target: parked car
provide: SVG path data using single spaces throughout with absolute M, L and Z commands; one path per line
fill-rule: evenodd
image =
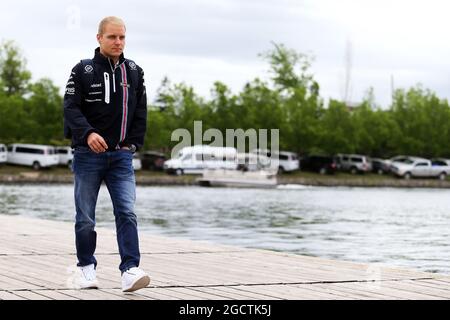
M 55 147 L 47 145 L 23 144 L 13 144 L 8 146 L 7 161 L 8 163 L 20 165 L 31 166 L 36 170 L 46 167 L 50 167 L 58 165 L 59 161 L 59 158 L 55 151 Z
M 436 162 L 421 158 L 412 158 L 402 162 L 397 162 L 392 165 L 391 166 L 392 173 L 397 176 L 407 179 L 414 177 L 431 178 L 431 177 L 438 178 L 441 180 L 445 180 L 450 173 L 450 166 L 444 162 L 440 161 Z
M 355 154 L 336 154 L 336 160 L 338 169 L 343 171 L 347 171 L 353 174 L 360 173 L 366 173 L 372 171 L 371 159 L 367 156 Z
M 202 174 L 204 169 L 237 169 L 237 149 L 230 147 L 215 147 L 204 145 L 198 145 L 194 146 L 190 146 L 182 148 L 175 157 L 164 162 L 164 170 L 168 173 L 174 173 L 178 175 L 187 174 Z
M 311 155 L 302 158 L 300 162 L 301 170 L 317 172 L 321 174 L 334 174 L 337 168 L 336 162 L 334 158 L 335 157 L 316 155 Z
M 0 164 L 6 163 L 7 159 L 7 149 L 5 145 L 4 144 L 0 144 Z
M 132 161 L 132 164 L 133 168 L 135 171 L 143 169 L 142 168 L 142 163 L 138 153 L 134 153 Z
M 257 149 L 250 152 L 256 154 L 263 155 L 269 158 L 275 162 L 270 166 L 274 167 L 278 167 L 278 171 L 279 173 L 295 171 L 300 169 L 300 163 L 299 158 L 297 154 L 293 152 L 283 151 L 276 152 L 272 154 L 271 150 L 265 149 Z
M 372 171 L 376 173 L 381 174 L 389 173 L 390 171 L 390 167 L 386 162 L 384 159 L 377 158 L 373 158 L 371 159 L 372 165 Z
M 164 168 L 164 162 L 166 161 L 166 157 L 163 153 L 152 151 L 146 151 L 141 154 L 142 169 L 149 170 L 158 171 L 162 171 Z
M 68 146 L 64 146 L 66 147 L 56 147 L 55 149 L 57 154 L 59 158 L 59 165 L 62 165 L 67 166 L 70 168 L 72 167 L 73 157 L 73 151 L 72 147 Z
M 384 161 L 386 165 L 389 172 L 391 172 L 391 166 L 395 163 L 402 163 L 409 160 L 416 158 L 416 157 L 405 155 L 399 155 L 389 159 L 385 159 Z

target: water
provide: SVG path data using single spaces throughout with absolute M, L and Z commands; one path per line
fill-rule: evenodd
M 261 248 L 306 255 L 368 263 L 380 263 L 395 266 L 402 266 L 430 272 L 450 273 L 450 190 L 440 189 L 346 188 L 312 187 L 288 185 L 274 190 L 185 187 L 138 187 L 136 209 L 139 220 L 140 232 L 181 238 L 196 239 L 253 248 Z M 67 221 L 73 221 L 74 210 L 72 185 L 13 186 L 0 184 L 0 214 L 19 215 Z M 115 227 L 108 191 L 103 186 L 100 192 L 97 210 L 97 222 L 98 226 Z

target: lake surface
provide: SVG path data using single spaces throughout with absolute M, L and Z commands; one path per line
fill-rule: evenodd
M 136 208 L 140 232 L 182 238 L 205 240 L 217 243 L 267 249 L 326 258 L 409 267 L 430 272 L 450 273 L 450 189 L 420 189 L 317 187 L 286 185 L 273 190 L 188 187 L 138 187 Z M 66 221 L 73 221 L 74 214 L 73 189 L 72 185 L 0 185 L 0 214 L 25 216 Z M 97 206 L 97 226 L 115 227 L 108 191 L 102 185 Z

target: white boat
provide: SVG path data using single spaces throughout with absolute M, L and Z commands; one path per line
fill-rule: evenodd
M 272 170 L 262 170 L 248 171 L 240 170 L 218 169 L 208 169 L 203 171 L 203 177 L 196 180 L 200 186 L 211 186 L 234 187 L 247 187 L 270 188 L 275 188 L 277 185 L 276 171 Z

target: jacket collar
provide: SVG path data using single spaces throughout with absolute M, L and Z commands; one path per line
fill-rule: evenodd
M 94 61 L 97 63 L 104 64 L 110 66 L 114 66 L 114 65 L 113 61 L 109 58 L 105 57 L 104 55 L 100 53 L 100 49 L 98 46 L 95 50 Z M 120 64 L 124 62 L 125 61 L 124 54 L 122 53 L 119 58 L 118 64 Z

